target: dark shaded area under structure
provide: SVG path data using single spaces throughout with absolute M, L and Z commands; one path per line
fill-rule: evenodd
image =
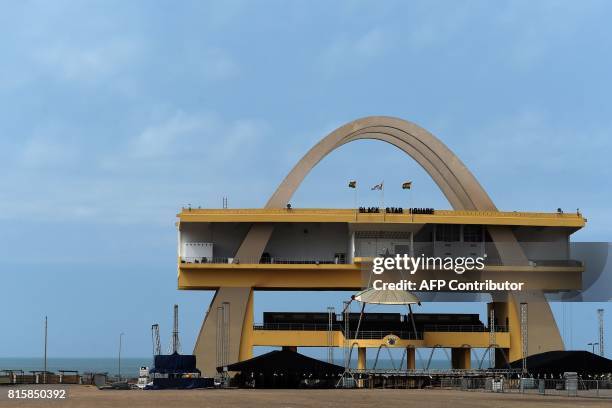
M 256 388 L 331 388 L 335 386 L 339 377 L 344 371 L 344 367 L 329 363 L 288 350 L 277 350 L 246 360 L 226 366 L 228 372 L 239 372 L 232 380 L 232 385 L 241 387 Z M 217 372 L 223 372 L 224 367 L 217 367 Z
M 487 327 L 480 319 L 479 314 L 443 313 L 414 313 L 413 317 L 417 332 L 422 333 L 426 331 L 455 331 L 478 332 L 488 331 Z M 329 313 L 313 312 L 263 312 L 263 325 L 255 325 L 257 329 L 284 330 L 329 330 Z M 360 331 L 383 331 L 412 334 L 413 330 L 409 315 L 403 315 L 399 313 L 375 313 L 369 312 L 360 317 L 360 313 L 349 313 L 349 320 L 350 328 L 355 330 L 361 318 Z M 344 330 L 343 315 L 331 314 L 332 330 Z M 499 326 L 496 322 L 496 331 L 507 331 L 507 325 Z
M 575 372 L 583 378 L 589 375 L 602 375 L 612 373 L 612 360 L 587 351 L 551 351 L 528 356 L 526 362 L 528 372 L 533 375 L 543 377 L 552 375 L 556 377 L 562 376 L 566 372 Z M 510 364 L 512 369 L 522 369 L 522 360 L 516 360 Z

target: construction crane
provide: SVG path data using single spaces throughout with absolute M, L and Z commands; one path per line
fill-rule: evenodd
M 161 353 L 161 346 L 159 328 L 159 324 L 156 323 L 151 326 L 152 336 L 153 352 L 153 356 L 160 355 Z
M 174 314 L 173 329 L 170 347 L 170 354 L 180 353 L 180 345 L 178 325 L 178 306 L 176 303 L 174 306 Z

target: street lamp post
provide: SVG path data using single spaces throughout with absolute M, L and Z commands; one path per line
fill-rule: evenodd
M 121 381 L 121 360 L 122 342 L 122 337 L 126 334 L 122 332 L 121 332 L 119 338 L 119 345 L 118 364 L 118 373 L 119 381 Z
M 43 381 L 46 385 L 47 381 L 47 347 L 48 325 L 47 316 L 45 316 L 44 337 L 44 366 L 43 377 Z

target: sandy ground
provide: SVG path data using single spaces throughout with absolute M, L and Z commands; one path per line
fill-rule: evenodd
M 118 408 L 163 407 L 167 408 L 182 407 L 261 407 L 265 408 L 280 407 L 374 407 L 378 408 L 403 407 L 435 408 L 440 407 L 462 408 L 483 407 L 489 408 L 506 407 L 612 407 L 612 399 L 575 398 L 533 395 L 505 394 L 443 390 L 395 390 L 391 389 L 359 390 L 245 390 L 241 389 L 219 390 L 177 390 L 147 391 L 133 390 L 129 391 L 99 390 L 92 386 L 71 386 L 68 391 L 68 398 L 62 401 L 6 400 L 7 387 L 0 387 L 0 391 L 4 394 L 0 400 L 0 407 L 69 407 L 82 408 L 99 407 Z

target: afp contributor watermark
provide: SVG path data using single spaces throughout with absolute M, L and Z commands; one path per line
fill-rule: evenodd
M 482 257 L 434 257 L 422 255 L 417 257 L 410 256 L 406 254 L 398 254 L 393 257 L 374 257 L 373 262 L 372 273 L 379 275 L 389 270 L 400 271 L 405 271 L 412 275 L 419 270 L 427 270 L 452 271 L 458 274 L 462 274 L 467 271 L 482 271 L 485 267 L 485 263 L 486 255 Z

